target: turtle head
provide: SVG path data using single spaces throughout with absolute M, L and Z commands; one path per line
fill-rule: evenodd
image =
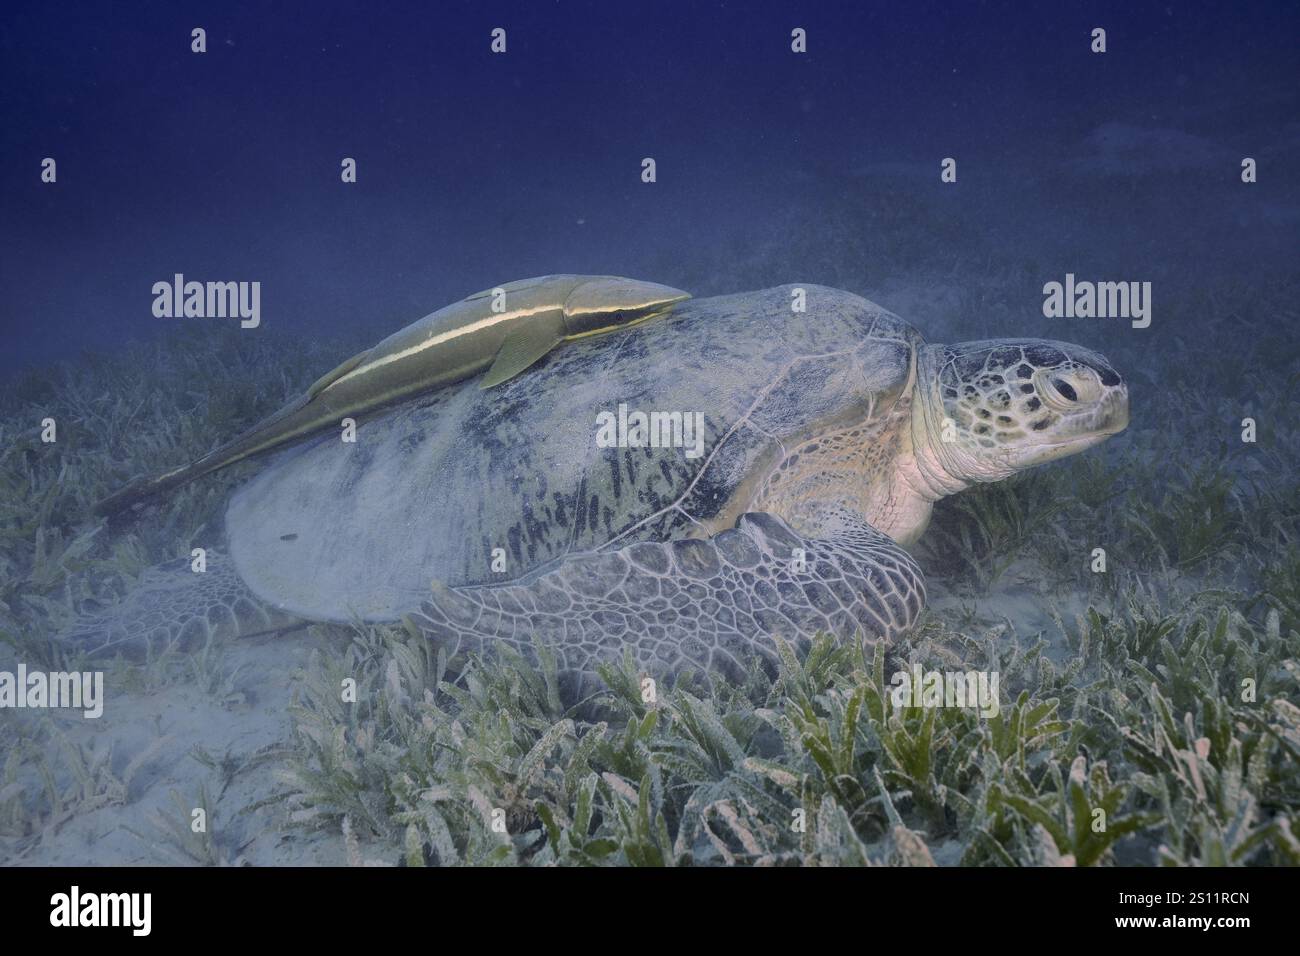
M 1129 420 L 1127 384 L 1106 359 L 1094 351 L 1067 343 L 1033 339 L 1010 339 L 922 347 L 918 357 L 917 408 L 912 421 L 918 468 L 929 490 L 946 495 L 972 483 L 1000 480 L 1023 469 L 1077 453 L 1125 429 Z

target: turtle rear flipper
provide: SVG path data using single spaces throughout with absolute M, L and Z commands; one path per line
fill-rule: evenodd
M 925 602 L 924 582 L 918 565 L 898 544 L 859 519 L 845 518 L 836 531 L 818 539 L 804 539 L 771 513 L 747 513 L 734 526 L 708 539 L 632 544 L 621 549 L 569 555 L 514 584 L 450 589 L 434 581 L 433 594 L 415 618 L 430 638 L 456 652 L 485 650 L 505 642 L 531 657 L 534 636 L 555 652 L 562 671 L 591 674 L 599 662 L 617 663 L 629 646 L 639 666 L 665 676 L 687 669 L 718 671 L 733 677 L 745 675 L 755 657 L 776 663 L 778 638 L 803 646 L 821 632 L 845 639 L 857 636 L 869 643 L 891 640 L 912 628 Z
M 227 554 L 210 550 L 205 557 L 206 570 L 196 573 L 189 560 L 177 560 L 148 569 L 122 602 L 100 614 L 87 616 L 55 640 L 69 652 L 87 652 L 92 658 L 103 659 L 120 656 L 133 660 L 154 657 L 168 650 L 191 651 L 213 641 L 271 633 L 303 624 L 301 620 L 282 613 L 257 600 L 244 585 Z

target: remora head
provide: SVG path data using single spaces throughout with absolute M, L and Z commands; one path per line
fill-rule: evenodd
M 690 297 L 689 293 L 665 285 L 620 277 L 597 277 L 581 284 L 570 293 L 563 307 L 564 334 L 569 338 L 601 332 L 649 319 L 667 311 L 671 306 Z
M 1026 468 L 1077 453 L 1123 430 L 1129 422 L 1128 391 L 1125 382 L 1104 357 L 1086 348 L 1062 342 L 1030 339 L 986 341 L 922 347 L 918 362 L 917 407 L 912 423 L 918 465 L 927 485 L 941 496 L 973 483 L 999 480 Z

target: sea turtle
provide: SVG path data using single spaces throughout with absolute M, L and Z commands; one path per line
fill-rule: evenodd
M 203 574 L 184 559 L 151 571 L 111 614 L 81 622 L 74 640 L 102 654 L 270 631 L 301 621 L 408 621 L 455 652 L 509 644 L 529 653 L 534 637 L 553 648 L 563 670 L 581 675 L 629 650 L 648 672 L 711 669 L 734 675 L 775 656 L 778 638 L 799 644 L 820 631 L 870 642 L 893 639 L 914 624 L 926 598 L 921 570 L 905 548 L 923 532 L 936 499 L 1093 446 L 1128 424 L 1127 385 L 1102 355 L 1078 346 L 1035 339 L 1003 339 L 951 345 L 929 344 L 904 320 L 859 296 L 813 284 L 684 301 L 662 320 L 572 343 L 498 388 L 484 392 L 472 378 L 361 421 L 353 444 L 331 435 L 286 451 L 232 495 L 226 514 L 227 548 L 209 550 Z

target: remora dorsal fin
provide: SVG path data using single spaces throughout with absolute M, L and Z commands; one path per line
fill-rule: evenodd
M 500 348 L 491 367 L 487 371 L 480 382 L 480 389 L 490 388 L 509 380 L 528 368 L 548 353 L 564 339 L 563 317 L 557 315 L 553 318 L 540 319 L 525 323 L 507 336 Z
M 321 377 L 313 383 L 307 391 L 305 397 L 308 400 L 312 399 L 332 383 L 357 367 L 370 355 L 371 350 L 366 350 L 346 360 L 335 368 Z

